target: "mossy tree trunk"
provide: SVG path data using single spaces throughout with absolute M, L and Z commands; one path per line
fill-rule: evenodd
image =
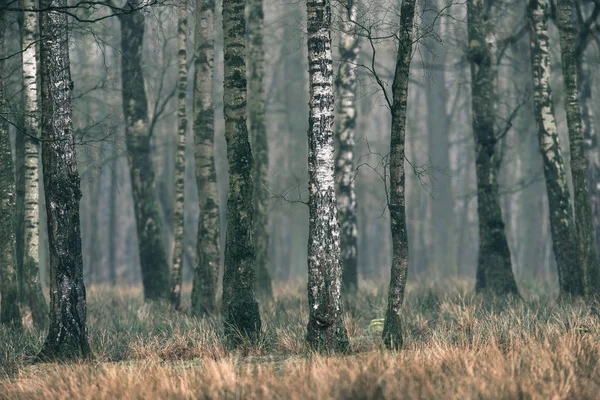
M 572 0 L 558 0 L 557 17 L 560 42 L 564 89 L 565 93 L 564 97 L 569 135 L 571 173 L 574 193 L 575 225 L 578 245 L 579 263 L 585 277 L 585 286 L 586 294 L 600 294 L 600 273 L 595 243 L 592 210 L 588 185 L 587 166 L 584 150 L 584 139 L 582 129 L 582 120 L 579 102 L 579 93 L 577 85 L 577 61 L 575 51 L 576 47 L 573 20 Z
M 178 81 L 177 85 L 178 99 L 177 122 L 177 143 L 175 167 L 175 197 L 174 206 L 172 266 L 170 299 L 173 306 L 179 309 L 181 302 L 182 277 L 183 265 L 184 215 L 185 196 L 185 157 L 187 125 L 188 125 L 186 104 L 187 98 L 187 35 L 188 17 L 187 0 L 183 0 L 179 5 L 178 28 Z
M 245 33 L 246 29 L 245 12 L 246 0 L 223 0 L 224 57 L 224 101 L 225 133 L 227 144 L 227 153 L 229 165 L 229 188 L 227 208 L 227 223 L 223 285 L 222 310 L 226 335 L 230 345 L 235 347 L 243 337 L 253 341 L 258 338 L 261 326 L 260 314 L 255 297 L 255 287 L 256 281 L 253 213 L 253 158 L 248 135 L 246 111 L 246 96 L 247 90 Z
M 584 280 L 579 266 L 572 206 L 564 165 L 554 113 L 554 105 L 552 99 L 548 28 L 547 19 L 548 4 L 546 0 L 531 0 L 528 9 L 529 17 L 535 115 L 538 131 L 540 148 L 543 159 L 549 207 L 549 212 L 553 249 L 558 269 L 559 283 L 561 294 L 565 295 L 582 296 L 584 292 L 583 284 Z
M 18 283 L 16 259 L 16 241 L 14 220 L 15 216 L 15 201 L 16 195 L 14 169 L 7 120 L 0 118 L 0 292 L 1 296 L 0 313 L 0 324 L 18 328 L 22 326 L 19 304 Z M 5 50 L 6 14 L 3 8 L 7 6 L 6 0 L 0 0 L 0 116 L 5 112 L 4 108 L 7 102 L 4 89 L 5 81 L 5 58 L 7 54 Z
M 415 0 L 403 0 L 400 13 L 400 27 L 395 72 L 392 88 L 393 101 L 391 110 L 392 120 L 389 162 L 390 162 L 390 183 L 388 205 L 390 214 L 392 242 L 392 256 L 391 275 L 388 296 L 388 303 L 382 336 L 384 343 L 388 349 L 400 349 L 403 343 L 401 317 L 401 313 L 407 279 L 409 250 L 406 217 L 405 184 L 405 136 L 408 95 L 408 86 L 412 53 L 413 31 L 415 8 Z
M 355 135 L 357 116 L 356 98 L 357 84 L 357 65 L 360 48 L 359 43 L 359 37 L 356 33 L 356 25 L 357 7 L 356 0 L 345 0 L 342 5 L 343 12 L 339 46 L 341 59 L 340 67 L 336 81 L 336 88 L 339 96 L 338 117 L 336 127 L 337 154 L 335 168 L 337 204 L 340 228 L 341 255 L 343 268 L 342 277 L 342 291 L 352 293 L 358 289 L 358 238 L 357 207 L 355 185 Z
M 70 69 L 67 15 L 56 11 L 43 11 L 40 16 L 41 84 L 42 142 L 42 152 L 49 244 L 50 274 L 50 325 L 48 335 L 39 356 L 44 361 L 77 359 L 91 356 L 86 323 L 86 292 L 83 279 L 83 266 L 79 208 L 81 194 L 79 174 L 77 168 L 74 134 L 72 124 L 71 90 L 72 86 Z M 67 0 L 40 0 L 40 8 L 44 10 L 67 7 Z
M 39 158 L 40 119 L 38 99 L 37 54 L 38 22 L 38 12 L 24 12 L 21 42 L 22 50 L 23 104 L 24 121 L 23 130 L 16 134 L 24 136 L 19 139 L 24 142 L 20 149 L 25 153 L 21 158 L 23 162 L 24 202 L 22 220 L 17 223 L 23 223 L 22 287 L 23 296 L 30 308 L 34 325 L 39 329 L 46 329 L 48 324 L 48 307 L 43 292 L 39 274 L 39 225 L 40 217 Z M 22 6 L 26 9 L 36 9 L 35 0 L 22 0 Z
M 215 5 L 214 0 L 197 0 L 195 18 L 195 68 L 194 91 L 194 131 L 196 175 L 200 212 L 199 216 L 196 263 L 194 273 L 191 307 L 194 314 L 199 315 L 210 314 L 216 312 L 216 294 L 220 260 L 220 247 L 219 243 L 220 231 L 218 193 L 214 155 L 214 110 L 213 105 L 214 21 Z
M 479 222 L 479 250 L 477 266 L 476 287 L 477 292 L 487 292 L 499 295 L 518 294 L 516 282 L 513 274 L 509 249 L 505 231 L 505 226 L 500 206 L 497 174 L 498 154 L 496 147 L 498 140 L 495 128 L 495 110 L 496 96 L 495 83 L 496 73 L 495 56 L 493 52 L 494 34 L 490 20 L 491 6 L 487 0 L 467 0 L 468 48 L 471 73 L 472 126 L 475 143 L 477 186 L 477 206 Z
M 269 215 L 268 211 L 269 203 L 269 163 L 268 140 L 265 122 L 264 77 L 264 61 L 265 53 L 263 43 L 263 31 L 264 19 L 263 0 L 247 0 L 247 20 L 248 78 L 248 118 L 254 163 L 254 233 L 256 252 L 257 289 L 258 294 L 269 298 L 273 295 L 270 269 L 269 246 Z
M 121 45 L 122 91 L 123 111 L 125 119 L 126 143 L 133 194 L 140 260 L 145 300 L 167 299 L 169 292 L 169 265 L 167 252 L 163 240 L 163 225 L 160 217 L 159 204 L 157 196 L 155 175 L 151 155 L 151 140 L 148 123 L 148 107 L 142 71 L 142 53 L 145 28 L 144 12 L 137 12 L 119 14 L 121 29 Z M 137 8 L 140 4 L 138 0 L 131 0 L 125 7 Z
M 340 247 L 340 236 L 337 211 L 334 176 L 334 150 L 333 131 L 334 117 L 333 68 L 331 44 L 331 8 L 328 0 L 307 0 L 308 30 L 309 92 L 309 124 L 308 137 L 309 203 L 308 279 L 309 320 L 308 324 L 307 341 L 314 348 L 322 352 L 346 351 L 349 343 L 344 323 L 341 298 L 342 270 Z

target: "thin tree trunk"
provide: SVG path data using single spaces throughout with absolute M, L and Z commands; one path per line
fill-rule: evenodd
M 239 345 L 241 337 L 245 337 L 253 341 L 257 339 L 260 332 L 261 322 L 258 306 L 255 297 L 256 273 L 254 236 L 253 231 L 253 158 L 248 136 L 246 113 L 246 80 L 245 11 L 245 0 L 223 0 L 224 57 L 224 102 L 225 132 L 229 165 L 229 190 L 227 208 L 227 221 L 222 305 L 226 336 L 231 346 Z
M 341 29 L 339 46 L 341 55 L 341 63 L 336 82 L 336 87 L 339 98 L 338 118 L 335 136 L 338 148 L 335 166 L 337 204 L 340 228 L 341 253 L 343 270 L 342 275 L 342 291 L 347 292 L 355 292 L 358 288 L 358 244 L 357 205 L 355 187 L 355 134 L 357 115 L 357 108 L 355 102 L 357 86 L 357 63 L 360 49 L 359 44 L 359 38 L 355 31 L 355 24 L 357 12 L 356 0 L 345 0 L 343 4 L 343 21 Z
M 392 89 L 393 101 L 391 110 L 392 116 L 392 122 L 390 148 L 390 189 L 388 204 L 390 215 L 392 242 L 392 260 L 390 284 L 388 296 L 388 303 L 382 336 L 385 345 L 390 349 L 400 349 L 403 342 L 402 334 L 401 313 L 408 271 L 408 261 L 409 253 L 406 217 L 405 190 L 405 171 L 404 167 L 405 151 L 405 134 L 410 66 L 412 54 L 413 28 L 415 9 L 415 0 L 403 0 L 401 8 L 397 58 Z
M 8 123 L 6 119 L 0 117 L 0 292 L 1 296 L 0 313 L 0 324 L 20 329 L 22 325 L 19 305 L 18 282 L 16 259 L 16 241 L 14 220 L 15 216 L 15 201 L 16 195 L 14 169 L 9 136 Z M 6 12 L 2 9 L 7 6 L 6 0 L 0 0 L 0 116 L 4 112 L 3 108 L 6 103 L 4 88 L 5 82 L 5 59 L 6 55 L 5 44 L 5 34 L 7 26 L 6 19 Z
M 467 0 L 469 55 L 471 67 L 471 85 L 472 121 L 476 152 L 477 193 L 479 225 L 479 249 L 476 288 L 478 292 L 491 292 L 499 295 L 519 294 L 512 270 L 510 252 L 505 231 L 505 226 L 499 202 L 498 191 L 497 168 L 498 155 L 496 149 L 497 139 L 494 126 L 496 94 L 494 85 L 495 75 L 495 59 L 492 48 L 494 36 L 489 18 L 489 4 L 484 0 Z
M 126 141 L 133 193 L 140 260 L 145 299 L 152 300 L 167 298 L 169 291 L 169 265 L 167 252 L 163 240 L 163 225 L 161 220 L 157 195 L 155 175 L 151 157 L 150 135 L 148 123 L 148 107 L 142 72 L 142 52 L 145 27 L 145 19 L 143 12 L 118 14 L 121 25 L 122 75 L 123 110 L 125 119 Z M 138 8 L 138 0 L 130 0 L 126 7 Z
M 86 292 L 83 279 L 83 267 L 79 207 L 81 194 L 72 124 L 71 90 L 72 86 L 70 70 L 67 15 L 61 12 L 45 11 L 40 14 L 41 84 L 42 137 L 42 153 L 50 251 L 50 326 L 47 338 L 39 356 L 42 360 L 77 359 L 91 356 L 86 323 Z M 67 4 L 66 0 L 40 0 L 40 9 L 64 8 Z
M 16 134 L 24 136 L 24 164 L 23 174 L 24 184 L 24 207 L 23 212 L 24 224 L 22 272 L 24 295 L 31 310 L 34 326 L 39 329 L 46 329 L 48 322 L 48 307 L 42 289 L 39 273 L 39 220 L 40 216 L 39 203 L 39 139 L 40 135 L 39 118 L 36 43 L 38 24 L 38 14 L 34 12 L 24 12 L 24 17 L 22 41 L 23 104 L 24 122 L 23 131 Z M 35 8 L 35 0 L 22 0 L 23 7 L 27 9 Z
M 588 186 L 587 165 L 584 150 L 584 139 L 582 131 L 582 122 L 577 83 L 577 61 L 575 55 L 575 35 L 573 23 L 572 4 L 571 0 L 558 0 L 558 23 L 565 94 L 565 106 L 569 136 L 571 173 L 574 193 L 575 223 L 580 267 L 585 277 L 585 286 L 586 294 L 595 294 L 600 293 L 600 267 L 598 263 L 594 234 L 593 217 Z
M 254 232 L 256 251 L 257 293 L 268 298 L 273 296 L 270 268 L 270 260 L 268 252 L 269 246 L 269 215 L 268 211 L 269 203 L 269 164 L 268 141 L 265 119 L 264 76 L 264 64 L 263 27 L 264 21 L 263 0 L 247 0 L 248 14 L 247 24 L 248 68 L 248 118 L 254 161 Z
M 309 151 L 308 163 L 309 173 L 309 200 L 308 281 L 309 317 L 307 337 L 308 343 L 316 349 L 324 352 L 345 351 L 349 343 L 347 332 L 344 323 L 341 298 L 342 272 L 340 245 L 340 235 L 337 214 L 334 175 L 334 148 L 333 133 L 334 115 L 333 72 L 331 42 L 331 7 L 327 0 L 307 0 L 308 30 L 308 49 L 310 94 L 309 103 L 310 108 L 308 137 Z
M 109 278 L 111 286 L 117 286 L 117 264 L 118 257 L 117 253 L 119 248 L 118 243 L 119 243 L 118 239 L 117 220 L 119 216 L 117 205 L 117 197 L 118 193 L 117 189 L 118 181 L 118 169 L 119 165 L 118 160 L 118 152 L 116 143 L 112 143 L 112 156 L 110 172 L 111 174 L 111 185 L 109 203 L 109 213 L 110 211 L 108 232 L 109 234 Z
M 198 227 L 197 252 L 192 291 L 192 312 L 197 315 L 201 315 L 214 313 L 216 309 L 216 293 L 220 262 L 220 221 L 219 202 L 214 155 L 214 110 L 213 106 L 214 22 L 215 5 L 214 0 L 198 0 L 196 5 L 195 42 L 194 118 L 196 177 L 200 211 Z
M 528 9 L 530 21 L 531 51 L 534 92 L 535 115 L 538 128 L 540 149 L 543 157 L 549 208 L 550 223 L 552 235 L 553 249 L 558 269 L 559 283 L 561 294 L 579 296 L 583 296 L 583 277 L 579 267 L 572 208 L 570 196 L 554 113 L 554 106 L 552 101 L 548 29 L 546 16 L 548 5 L 547 0 L 531 0 Z
M 175 168 L 175 195 L 173 229 L 173 250 L 172 254 L 173 260 L 171 280 L 171 303 L 175 308 L 179 308 L 181 303 L 181 291 L 182 285 L 184 225 L 185 185 L 185 158 L 187 125 L 188 125 L 186 105 L 187 97 L 187 25 L 188 17 L 187 0 L 183 0 L 179 5 L 178 30 L 178 62 L 179 66 L 178 87 L 178 112 L 177 117 L 178 125 L 177 146 Z

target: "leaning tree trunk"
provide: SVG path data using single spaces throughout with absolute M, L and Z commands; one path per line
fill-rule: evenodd
M 355 292 L 358 288 L 358 242 L 357 207 L 355 187 L 355 134 L 357 115 L 356 101 L 357 77 L 357 64 L 359 53 L 359 39 L 355 27 L 357 11 L 356 0 L 346 0 L 343 4 L 343 20 L 339 45 L 341 57 L 341 63 L 338 76 L 336 80 L 336 87 L 339 98 L 339 105 L 336 138 L 338 149 L 335 166 L 337 205 L 340 228 L 341 256 L 343 269 L 342 276 L 342 288 L 344 292 Z
M 81 195 L 79 174 L 77 168 L 74 135 L 72 124 L 71 92 L 72 86 L 70 70 L 67 14 L 55 11 L 45 11 L 40 14 L 41 86 L 42 138 L 42 153 L 49 242 L 50 278 L 50 325 L 48 335 L 39 356 L 43 361 L 55 360 L 76 359 L 91 356 L 86 323 L 86 292 L 83 279 L 83 265 L 81 239 L 79 206 Z M 67 6 L 66 0 L 40 0 L 40 9 L 63 8 Z
M 584 150 L 584 143 L 582 129 L 581 111 L 579 105 L 579 95 L 577 85 L 577 61 L 575 55 L 575 35 L 573 23 L 572 4 L 571 0 L 558 0 L 558 27 L 559 31 L 563 76 L 565 92 L 564 99 L 569 135 L 571 172 L 574 194 L 575 224 L 577 236 L 579 263 L 585 277 L 585 286 L 586 294 L 595 294 L 600 293 L 600 267 L 598 263 L 594 234 L 593 218 L 588 185 L 587 166 Z
M 308 343 L 317 350 L 325 352 L 346 351 L 349 343 L 347 333 L 344 323 L 341 298 L 342 270 L 340 247 L 340 235 L 337 214 L 334 175 L 334 148 L 333 135 L 334 113 L 333 74 L 331 43 L 331 8 L 328 0 L 307 0 L 309 83 L 310 92 L 309 103 L 310 108 L 308 137 L 309 201 L 308 282 L 309 317 L 307 337 Z
M 181 303 L 182 274 L 183 266 L 184 214 L 185 176 L 185 157 L 187 125 L 188 125 L 186 105 L 187 95 L 187 22 L 188 16 L 187 1 L 183 0 L 179 5 L 178 32 L 178 65 L 179 69 L 178 84 L 178 112 L 177 116 L 178 126 L 175 174 L 175 195 L 174 210 L 173 233 L 173 260 L 171 280 L 171 303 L 175 308 L 179 308 Z
M 15 201 L 16 195 L 14 169 L 7 120 L 0 117 L 0 292 L 1 296 L 0 313 L 0 324 L 21 328 L 21 316 L 19 305 L 18 284 L 16 262 L 16 242 L 14 218 L 15 214 Z M 7 6 L 6 0 L 0 0 L 0 115 L 4 114 L 4 108 L 6 101 L 4 89 L 5 79 L 5 52 L 6 12 L 2 9 Z
M 210 314 L 216 312 L 216 293 L 220 261 L 220 218 L 215 164 L 214 157 L 214 118 L 213 97 L 214 17 L 215 5 L 214 0 L 197 0 L 195 19 L 195 68 L 194 91 L 194 131 L 196 175 L 200 212 L 198 225 L 197 254 L 193 283 L 191 302 L 192 312 L 197 315 Z
M 39 221 L 40 217 L 39 200 L 39 140 L 40 136 L 38 94 L 36 45 L 37 41 L 38 19 L 38 12 L 24 12 L 24 18 L 22 40 L 23 107 L 24 119 L 23 132 L 18 132 L 19 135 L 24 135 L 24 166 L 23 170 L 24 188 L 24 197 L 23 220 L 24 226 L 22 266 L 23 294 L 31 310 L 33 323 L 39 329 L 46 329 L 48 322 L 48 307 L 43 292 L 39 274 Z M 35 9 L 35 0 L 22 0 L 23 7 L 27 9 Z
M 476 149 L 477 203 L 479 222 L 479 251 L 477 267 L 476 288 L 478 292 L 489 292 L 500 295 L 511 294 L 519 294 L 512 270 L 510 254 L 499 200 L 497 170 L 498 155 L 496 149 L 497 140 L 495 128 L 495 93 L 494 81 L 496 76 L 493 49 L 494 34 L 489 19 L 489 4 L 484 0 L 467 0 L 469 56 L 471 68 L 472 123 Z
M 401 313 L 407 277 L 409 250 L 406 217 L 405 188 L 405 171 L 404 167 L 405 151 L 405 135 L 409 77 L 412 52 L 413 28 L 415 9 L 415 0 L 403 0 L 400 17 L 400 27 L 395 72 L 392 89 L 393 101 L 391 110 L 392 116 L 392 122 L 390 148 L 390 190 L 388 202 L 391 224 L 392 246 L 392 260 L 390 284 L 388 296 L 388 303 L 382 336 L 385 345 L 390 349 L 400 349 L 403 343 L 401 319 Z
M 269 179 L 268 174 L 269 166 L 268 140 L 265 119 L 264 82 L 264 64 L 263 27 L 264 21 L 263 0 L 247 0 L 248 9 L 247 30 L 248 62 L 248 116 L 251 142 L 254 159 L 254 233 L 256 252 L 257 289 L 258 294 L 267 297 L 272 297 L 272 281 L 270 271 L 269 246 Z
M 142 72 L 142 55 L 145 21 L 144 13 L 138 12 L 119 14 L 121 29 L 121 39 L 122 97 L 126 134 L 126 142 L 133 194 L 140 260 L 145 300 L 155 300 L 166 298 L 169 292 L 169 265 L 167 252 L 163 240 L 163 230 L 156 190 L 155 176 L 151 156 L 151 141 L 148 123 L 148 107 Z M 140 4 L 138 0 L 130 0 L 127 6 L 135 9 Z
M 561 294 L 565 295 L 582 296 L 584 280 L 579 267 L 571 200 L 565 172 L 554 113 L 554 106 L 552 100 L 548 28 L 546 19 L 548 4 L 546 0 L 531 0 L 528 9 L 530 21 L 530 35 L 535 114 L 538 130 L 540 149 L 543 157 L 549 208 L 549 212 L 553 249 L 558 269 L 559 283 Z
M 229 190 L 227 208 L 227 222 L 223 286 L 222 309 L 226 335 L 231 346 L 237 346 L 243 337 L 255 341 L 260 333 L 261 323 L 259 311 L 254 292 L 256 282 L 254 237 L 253 232 L 253 159 L 248 136 L 246 113 L 246 62 L 245 29 L 245 0 L 223 0 L 224 57 L 224 102 L 225 132 L 229 165 Z

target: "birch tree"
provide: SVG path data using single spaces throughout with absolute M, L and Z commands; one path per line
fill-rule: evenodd
M 175 308 L 179 308 L 181 303 L 181 297 L 183 253 L 185 185 L 185 157 L 187 125 L 188 125 L 186 105 L 187 97 L 187 25 L 188 17 L 187 0 L 182 0 L 179 5 L 178 20 L 178 81 L 177 85 L 178 97 L 177 124 L 177 141 L 175 175 L 175 197 L 174 208 L 172 265 L 171 286 L 171 303 Z
M 247 0 L 247 20 L 248 78 L 248 118 L 254 161 L 254 233 L 256 252 L 257 289 L 259 294 L 268 297 L 272 297 L 272 283 L 270 271 L 270 261 L 268 252 L 269 238 L 269 215 L 268 211 L 269 201 L 269 160 L 267 132 L 265 122 L 264 73 L 264 61 L 265 53 L 263 43 L 263 31 L 264 19 L 263 0 Z
M 540 148 L 544 164 L 544 169 L 549 207 L 549 212 L 553 249 L 558 269 L 559 283 L 561 294 L 567 295 L 582 296 L 584 280 L 579 267 L 577 246 L 575 242 L 575 229 L 571 201 L 554 113 L 554 105 L 552 99 L 548 29 L 547 18 L 548 4 L 546 0 L 531 0 L 528 7 L 535 111 L 535 117 L 537 125 Z
M 337 214 L 334 175 L 334 150 L 333 131 L 334 115 L 333 72 L 331 44 L 331 8 L 328 0 L 307 0 L 307 18 L 309 74 L 309 127 L 308 134 L 309 154 L 308 158 L 309 184 L 308 290 L 309 316 L 307 342 L 321 352 L 346 351 L 349 343 L 344 323 L 341 298 L 342 274 L 340 247 L 340 235 Z
M 148 105 L 142 70 L 142 53 L 145 28 L 145 18 L 142 12 L 137 12 L 118 14 L 121 28 L 121 40 L 122 98 L 125 123 L 126 145 L 133 192 L 135 217 L 145 300 L 155 300 L 169 297 L 169 265 L 167 252 L 162 237 L 163 226 L 160 216 L 154 169 L 151 157 L 151 140 L 148 122 Z M 125 6 L 134 9 L 139 8 L 142 0 L 129 0 Z
M 477 206 L 479 221 L 479 250 L 477 266 L 476 286 L 477 292 L 490 292 L 498 295 L 519 294 L 512 270 L 510 254 L 498 194 L 497 163 L 499 155 L 496 149 L 498 135 L 495 129 L 496 92 L 495 87 L 496 72 L 495 51 L 496 41 L 491 22 L 491 0 L 467 0 L 467 19 L 468 49 L 471 73 L 472 126 L 475 144 L 477 187 Z
M 253 158 L 248 135 L 246 111 L 247 84 L 246 73 L 245 16 L 245 0 L 223 0 L 224 57 L 224 100 L 225 134 L 227 145 L 227 156 L 229 164 L 229 188 L 227 208 L 227 223 L 222 305 L 226 336 L 230 345 L 237 346 L 242 336 L 255 341 L 260 333 L 261 323 L 258 305 L 255 298 L 256 270 L 253 224 Z
M 72 123 L 71 91 L 72 87 L 70 68 L 67 14 L 54 10 L 68 6 L 66 0 L 40 0 L 40 9 L 47 10 L 40 13 L 40 41 L 42 140 L 42 153 L 49 242 L 50 276 L 50 325 L 48 335 L 39 356 L 42 360 L 49 360 L 77 359 L 91 356 L 86 323 L 86 292 L 83 279 L 83 266 L 79 206 L 81 196 L 80 181 L 77 167 L 74 134 Z
M 401 317 L 402 306 L 407 279 L 409 250 L 406 217 L 405 186 L 406 176 L 404 166 L 405 154 L 406 116 L 408 97 L 408 87 L 413 38 L 413 29 L 415 9 L 415 0 L 403 0 L 400 11 L 400 27 L 398 39 L 398 49 L 392 90 L 393 100 L 391 109 L 392 121 L 389 162 L 390 162 L 390 183 L 388 204 L 391 222 L 392 248 L 392 265 L 387 308 L 382 336 L 384 343 L 388 349 L 400 349 L 403 343 Z
M 197 0 L 195 16 L 195 68 L 194 91 L 194 131 L 196 174 L 200 212 L 198 226 L 197 253 L 192 292 L 192 312 L 197 315 L 214 313 L 216 308 L 216 292 L 220 261 L 220 247 L 219 242 L 220 234 L 219 207 L 214 152 L 214 110 L 213 105 L 214 43 L 214 19 L 215 5 L 214 0 Z
M 593 219 L 588 183 L 587 166 L 584 150 L 584 139 L 582 131 L 582 121 L 579 103 L 579 93 L 577 85 L 577 60 L 574 53 L 576 48 L 572 4 L 571 0 L 558 0 L 557 18 L 560 42 L 563 77 L 565 93 L 564 98 L 569 137 L 571 173 L 574 193 L 575 222 L 580 268 L 582 268 L 585 279 L 586 294 L 595 294 L 600 292 L 600 267 L 598 263 L 594 234 Z
M 5 34 L 7 25 L 5 8 L 7 0 L 0 0 L 0 292 L 1 296 L 0 313 L 0 324 L 21 328 L 21 315 L 19 307 L 19 302 L 16 260 L 16 240 L 14 226 L 16 189 L 12 154 L 7 121 L 4 117 L 4 108 L 7 102 L 5 95 L 5 59 L 7 55 L 5 49 Z
M 48 322 L 48 308 L 39 276 L 39 223 L 40 219 L 39 198 L 39 155 L 40 121 L 38 99 L 37 64 L 38 12 L 24 12 L 24 18 L 22 36 L 22 49 L 23 105 L 24 121 L 23 132 L 18 132 L 24 142 L 23 149 L 24 153 L 23 162 L 24 193 L 23 220 L 17 223 L 23 223 L 23 248 L 22 271 L 24 296 L 30 308 L 34 325 L 39 329 L 46 329 Z M 35 0 L 22 0 L 23 9 L 36 9 Z
M 355 135 L 357 115 L 356 99 L 357 81 L 357 66 L 360 47 L 355 25 L 357 13 L 357 5 L 355 0 L 344 0 L 342 4 L 342 23 L 339 46 L 341 58 L 341 63 L 336 81 L 336 86 L 339 102 L 337 123 L 335 136 L 338 149 L 335 166 L 337 204 L 340 228 L 341 256 L 343 269 L 342 276 L 342 289 L 347 292 L 355 292 L 358 288 L 358 242 L 357 207 L 355 187 Z

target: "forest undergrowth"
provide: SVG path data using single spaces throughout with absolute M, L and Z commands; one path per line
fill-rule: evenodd
M 470 399 L 479 398 L 514 399 L 597 399 L 600 392 L 600 322 L 596 305 L 577 301 L 555 301 L 556 293 L 545 286 L 522 288 L 524 299 L 492 299 L 473 294 L 473 282 L 455 280 L 433 285 L 422 282 L 409 284 L 404 311 L 404 349 L 398 353 L 390 353 L 381 347 L 381 320 L 385 312 L 387 286 L 382 282 L 361 282 L 360 292 L 345 299 L 346 324 L 351 340 L 351 353 L 327 357 L 313 353 L 304 345 L 308 314 L 305 285 L 299 282 L 276 285 L 275 300 L 261 303 L 263 330 L 259 343 L 231 352 L 224 348 L 220 321 L 215 318 L 198 319 L 190 315 L 185 304 L 190 288 L 185 293 L 183 311 L 176 312 L 167 305 L 143 303 L 142 288 L 91 287 L 88 291 L 88 327 L 95 359 L 83 363 L 58 365 L 32 363 L 45 335 L 34 330 L 27 315 L 25 332 L 17 333 L 0 326 L 0 399 L 101 399 L 108 398 L 131 399 L 149 398 L 222 399 L 321 399 L 332 398 L 355 399 Z

